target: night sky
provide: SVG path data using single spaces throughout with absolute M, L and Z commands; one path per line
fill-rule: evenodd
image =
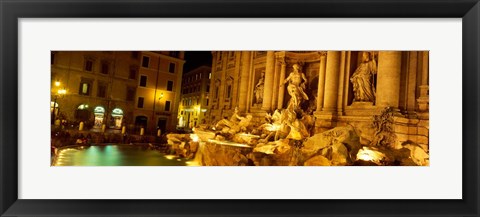
M 185 58 L 186 62 L 184 66 L 184 73 L 186 73 L 193 69 L 200 66 L 205 65 L 211 66 L 212 62 L 212 58 L 211 51 L 186 51 L 185 54 Z

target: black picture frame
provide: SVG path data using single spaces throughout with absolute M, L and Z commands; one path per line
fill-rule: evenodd
M 407 1 L 393 0 L 284 0 L 246 0 L 242 1 L 234 0 L 146 0 L 140 1 L 130 0 L 104 1 L 81 0 L 0 0 L 1 27 L 0 90 L 0 210 L 1 216 L 375 216 L 479 216 L 479 151 L 478 147 L 479 101 L 479 26 L 480 6 L 477 0 L 411 0 Z M 18 26 L 18 18 L 66 18 L 87 17 L 91 18 L 120 17 L 130 18 L 137 17 L 212 17 L 216 18 L 233 17 L 286 18 L 304 17 L 369 17 L 376 18 L 395 17 L 418 18 L 462 18 L 463 51 L 462 74 L 453 71 L 451 76 L 462 76 L 463 86 L 463 115 L 463 151 L 463 200 L 457 200 L 30 200 L 18 199 L 18 154 L 17 150 L 18 138 Z

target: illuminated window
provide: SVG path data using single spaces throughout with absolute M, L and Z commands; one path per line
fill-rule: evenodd
M 211 79 L 211 74 L 210 72 L 208 78 Z
M 119 108 L 116 108 L 112 110 L 112 116 L 118 116 L 123 115 L 123 110 Z
M 82 104 L 78 106 L 77 109 L 80 110 L 87 109 L 88 108 L 88 104 Z
M 94 113 L 98 114 L 102 114 L 105 113 L 105 109 L 103 107 L 99 106 L 98 106 L 94 109 Z
M 91 87 L 90 83 L 85 82 L 81 82 L 83 83 L 80 83 L 80 87 L 79 94 L 82 95 L 90 95 L 90 87 Z

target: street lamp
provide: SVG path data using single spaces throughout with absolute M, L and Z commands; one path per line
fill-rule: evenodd
M 56 94 L 54 94 L 54 101 L 53 105 L 52 114 L 51 124 L 53 125 L 55 122 L 55 112 L 57 101 L 58 98 L 64 96 L 66 93 L 66 89 L 64 88 L 62 89 L 58 89 Z M 55 86 L 58 87 L 59 87 L 61 83 L 57 80 L 55 83 Z

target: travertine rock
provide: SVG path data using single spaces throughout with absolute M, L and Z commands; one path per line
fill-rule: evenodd
M 202 151 L 196 154 L 201 154 L 201 160 L 200 164 L 206 166 L 245 166 L 252 165 L 251 161 L 245 156 L 252 151 L 250 148 L 236 147 L 224 145 L 215 144 L 206 142 L 203 146 Z
M 410 157 L 413 162 L 417 165 L 424 166 L 428 166 L 429 164 L 429 154 L 419 146 L 418 145 L 408 144 L 403 147 L 410 150 Z
M 329 161 L 326 157 L 319 155 L 307 160 L 304 164 L 304 166 L 331 166 L 330 159 Z
M 259 144 L 255 147 L 253 151 L 267 154 L 274 154 L 274 152 L 277 147 L 277 146 L 276 142 L 270 142 L 266 144 Z
M 355 156 L 360 148 L 359 138 L 356 134 L 352 126 L 347 126 L 345 127 L 338 127 L 313 136 L 309 138 L 304 142 L 302 150 L 301 150 L 303 154 L 307 159 L 317 154 L 327 155 L 328 151 L 325 149 L 331 148 L 332 153 L 339 152 L 336 156 L 338 163 L 344 162 L 344 160 L 340 160 L 340 158 L 344 158 L 348 159 L 348 156 Z M 323 150 L 321 153 L 318 151 Z
M 194 158 L 198 148 L 198 142 L 193 141 L 190 135 L 191 134 L 167 134 L 167 142 L 170 146 L 170 149 L 178 156 L 187 158 L 192 159 Z
M 343 165 L 341 166 L 346 165 L 352 163 L 349 156 L 349 153 L 346 147 L 343 143 L 335 142 L 332 146 L 332 155 L 331 164 L 336 166 Z
M 185 142 L 190 140 L 190 138 L 189 134 L 167 134 L 167 143 L 170 145 L 174 145 L 172 144 L 178 143 Z
M 397 160 L 395 155 L 401 153 L 393 149 L 387 148 L 389 147 L 369 146 L 365 146 L 357 152 L 356 159 L 360 161 L 369 161 L 378 165 L 394 165 L 399 164 L 399 160 L 398 158 Z

